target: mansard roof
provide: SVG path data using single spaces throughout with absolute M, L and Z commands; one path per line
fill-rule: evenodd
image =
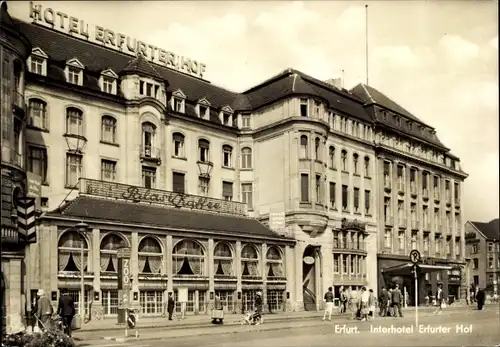
M 407 120 L 412 121 L 418 125 L 425 128 L 434 131 L 432 127 L 426 124 L 383 93 L 371 86 L 361 83 L 351 89 L 350 92 L 364 102 L 365 107 L 376 105 L 391 111 L 401 116 Z M 428 131 L 422 132 L 418 126 L 410 127 L 406 122 L 402 122 L 397 130 L 438 146 L 444 149 L 447 149 L 445 145 L 438 139 L 436 135 Z M 392 120 L 377 119 L 377 122 L 381 123 L 394 129 L 395 125 Z

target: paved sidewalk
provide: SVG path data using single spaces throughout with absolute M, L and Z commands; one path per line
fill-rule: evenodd
M 211 318 L 209 314 L 201 314 L 199 315 L 189 315 L 182 319 L 178 316 L 171 321 L 164 317 L 138 317 L 137 326 L 140 329 L 152 329 L 156 328 L 171 329 L 178 329 L 205 326 L 211 326 Z M 264 315 L 266 321 L 304 320 L 317 318 L 323 316 L 323 311 L 301 311 L 299 312 L 283 312 L 268 314 Z M 81 329 L 74 334 L 103 331 L 125 330 L 125 325 L 116 323 L 116 318 L 111 319 L 97 320 L 83 324 Z M 225 324 L 238 323 L 241 321 L 243 314 L 225 314 L 224 321 Z M 447 308 L 446 310 L 458 310 L 471 309 L 473 306 L 461 306 L 455 305 Z M 435 309 L 434 307 L 422 307 L 418 310 L 425 311 L 431 311 Z M 413 307 L 409 307 L 403 310 L 410 313 L 416 309 Z M 342 316 L 337 309 L 333 316 Z

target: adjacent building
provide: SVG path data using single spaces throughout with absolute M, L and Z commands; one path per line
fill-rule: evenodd
M 203 313 L 216 292 L 220 294 L 226 310 L 237 312 L 250 308 L 256 291 L 263 291 L 265 306 L 273 310 L 320 310 L 323 296 L 329 286 L 334 286 L 337 297 L 341 287 L 378 289 L 395 281 L 406 283 L 406 274 L 379 274 L 395 265 L 405 268 L 410 249 L 419 249 L 426 259 L 433 259 L 426 271 L 438 271 L 445 282 L 450 268 L 463 266 L 463 231 L 456 219 L 463 213 L 460 202 L 464 174 L 456 157 L 437 139 L 435 131 L 374 89 L 361 84 L 348 92 L 337 79 L 321 81 L 291 68 L 240 94 L 220 88 L 201 78 L 202 64 L 96 26 L 95 40 L 89 39 L 89 33 L 65 22 L 48 28 L 41 5 L 31 4 L 32 24 L 14 19 L 13 24 L 31 43 L 24 80 L 28 116 L 26 127 L 26 164 L 29 172 L 41 177 L 39 233 L 35 244 L 30 245 L 27 258 L 28 293 L 43 287 L 55 301 L 61 288 L 66 288 L 94 319 L 116 315 L 121 302 L 117 285 L 119 247 L 130 247 L 132 301 L 145 316 L 162 314 L 167 293 L 178 295 L 187 288 L 187 313 Z M 82 267 L 84 274 L 84 300 L 80 300 Z M 441 279 L 422 274 L 431 286 Z M 84 231 L 74 228 L 81 221 L 90 227 Z M 439 237 L 441 246 L 438 251 L 432 240 Z M 430 187 L 436 176 L 439 187 Z M 72 16 L 69 23 L 82 23 Z
M 26 286 L 24 279 L 24 270 L 25 238 L 17 232 L 17 198 L 25 196 L 27 192 L 27 179 L 25 163 L 25 128 L 27 117 L 25 98 L 25 75 L 27 71 L 26 61 L 31 53 L 32 47 L 25 35 L 20 32 L 7 12 L 7 6 L 3 1 L 0 8 L 0 73 L 1 83 L 0 87 L 1 103 L 0 109 L 1 127 L 1 234 L 0 242 L 1 252 L 1 269 L 0 280 L 2 323 L 1 321 L 2 333 L 5 326 L 10 326 L 14 329 L 23 326 L 20 315 L 10 315 L 6 308 L 12 308 L 16 313 L 24 309 L 24 293 Z
M 498 293 L 498 282 L 500 279 L 500 230 L 499 220 L 498 218 L 488 222 L 484 222 L 466 221 L 465 226 L 466 256 L 469 261 L 469 282 L 466 284 L 474 288 L 480 288 L 485 290 L 489 294 Z

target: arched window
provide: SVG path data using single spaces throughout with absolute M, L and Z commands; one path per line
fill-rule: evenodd
M 209 156 L 209 151 L 210 145 L 209 141 L 208 141 L 204 139 L 200 139 L 198 142 L 199 154 L 199 161 L 202 162 L 208 162 L 210 161 Z
M 185 139 L 184 135 L 178 132 L 174 133 L 173 134 L 173 142 L 174 156 L 180 158 L 184 158 L 185 156 Z
M 66 134 L 74 135 L 83 136 L 83 115 L 82 111 L 76 108 L 70 107 L 66 109 Z
M 342 167 L 341 170 L 343 171 L 347 171 L 347 152 L 346 150 L 342 150 L 341 155 L 341 163 Z
M 321 160 L 320 147 L 321 142 L 319 138 L 316 138 L 315 141 L 315 159 L 317 160 Z
M 88 245 L 86 240 L 76 231 L 66 231 L 60 238 L 58 244 L 58 271 L 72 271 L 79 272 L 83 263 L 84 271 L 88 271 Z M 84 257 L 83 262 L 81 257 L 81 251 L 82 243 L 83 241 Z
M 224 145 L 222 148 L 223 156 L 223 167 L 231 168 L 232 166 L 232 147 L 228 145 Z
M 334 169 L 336 168 L 335 161 L 335 150 L 334 146 L 330 146 L 329 149 L 329 164 L 330 168 Z
M 155 153 L 154 144 L 155 135 L 156 131 L 156 126 L 153 124 L 149 122 L 146 122 L 142 123 L 142 149 L 141 153 L 144 157 L 148 158 L 152 157 Z
M 198 242 L 191 240 L 182 240 L 177 243 L 173 249 L 173 275 L 204 275 L 204 264 L 205 256 L 204 251 L 202 247 Z
M 308 158 L 308 139 L 306 135 L 302 135 L 300 138 L 300 158 Z
M 124 239 L 120 236 L 115 234 L 109 234 L 105 236 L 101 242 L 100 249 L 100 268 L 101 272 L 117 272 L 118 270 L 117 249 L 123 246 L 125 243 Z
M 138 249 L 138 257 L 139 273 L 145 273 L 160 274 L 162 267 L 162 250 L 160 245 L 158 241 L 151 237 L 146 237 L 141 240 Z
M 242 269 L 242 276 L 253 277 L 260 276 L 259 271 L 259 259 L 258 254 L 254 246 L 250 245 L 245 245 L 242 249 L 241 253 Z
M 233 276 L 233 264 L 232 260 L 233 256 L 229 245 L 223 242 L 219 242 L 216 246 L 214 250 L 214 260 L 215 276 Z
M 46 102 L 35 98 L 29 99 L 29 125 L 44 130 L 48 129 L 47 106 Z
M 251 169 L 252 167 L 252 149 L 248 147 L 244 147 L 241 151 L 242 159 L 242 169 Z
M 282 277 L 284 276 L 282 256 L 280 250 L 276 247 L 272 246 L 268 248 L 266 257 L 267 277 Z
M 101 141 L 114 144 L 116 143 L 116 119 L 110 116 L 103 116 L 101 120 Z
M 353 156 L 353 168 L 354 174 L 358 174 L 358 165 L 359 157 L 357 153 L 354 153 Z
M 364 176 L 366 177 L 370 177 L 370 159 L 367 155 L 364 159 Z

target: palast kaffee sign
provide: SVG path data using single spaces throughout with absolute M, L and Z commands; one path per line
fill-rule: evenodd
M 97 25 L 88 27 L 90 26 L 85 21 L 48 7 L 42 7 L 42 5 L 30 1 L 30 16 L 34 23 L 41 24 L 52 29 L 83 38 L 121 52 L 136 56 L 141 54 L 150 61 L 160 65 L 187 73 L 201 78 L 206 70 L 206 65 L 200 62 L 181 56 L 128 36 Z

